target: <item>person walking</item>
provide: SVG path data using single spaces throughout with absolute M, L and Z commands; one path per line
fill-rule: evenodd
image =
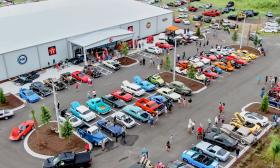
M 218 108 L 219 112 L 222 113 L 224 109 L 223 105 L 220 101 Z
M 97 94 L 95 89 L 93 89 L 92 92 L 92 97 L 95 98 Z
M 145 65 L 145 61 L 146 61 L 144 57 L 143 57 L 142 61 L 144 67 Z
M 239 156 L 240 150 L 237 146 L 235 153 L 236 151 L 236 158 L 240 157 Z
M 274 80 L 275 86 L 277 83 L 278 77 L 276 76 L 275 75 Z
M 90 152 L 90 146 L 87 142 L 85 145 L 85 151 Z
M 195 122 L 194 120 L 191 124 L 191 128 L 192 134 L 194 134 L 195 126 Z
M 141 150 L 141 155 L 147 158 L 148 160 L 149 156 L 149 153 L 147 148 L 145 147 L 144 146 Z
M 92 98 L 91 93 L 89 90 L 87 93 L 87 98 L 90 99 Z
M 169 138 L 170 145 L 173 141 L 173 135 L 171 134 Z
M 169 153 L 171 146 L 170 141 L 167 141 L 166 146 L 166 151 L 168 151 Z
M 122 140 L 124 144 L 127 144 L 126 139 L 126 131 L 123 132 L 121 138 L 122 136 Z
M 192 120 L 190 118 L 188 124 L 187 129 L 189 134 L 192 134 Z
M 215 116 L 214 120 L 215 124 L 215 126 L 217 126 L 219 122 L 218 116 Z
M 267 84 L 268 80 L 268 76 L 266 76 L 265 79 L 265 84 Z
M 260 96 L 262 99 L 265 93 L 265 87 L 262 87 L 261 90 Z
M 154 59 L 150 58 L 150 66 L 154 65 L 153 64 L 153 60 Z
M 208 127 L 210 128 L 212 124 L 211 118 L 208 118 L 207 122 L 208 120 Z
M 190 106 L 192 102 L 192 98 L 190 97 L 188 101 L 189 106 Z
M 103 151 L 104 151 L 106 147 L 106 143 L 105 138 L 102 142 L 101 146 L 102 150 Z
M 167 105 L 166 106 L 165 104 L 164 109 L 165 116 L 167 116 L 168 112 Z
M 77 90 L 80 88 L 81 83 L 80 82 L 76 82 L 75 87 Z
M 182 102 L 184 107 L 186 106 L 187 102 L 186 98 L 183 98 Z
M 209 40 L 207 40 L 206 43 L 207 47 L 209 44 Z

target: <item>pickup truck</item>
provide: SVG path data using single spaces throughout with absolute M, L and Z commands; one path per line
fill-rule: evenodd
M 66 152 L 56 155 L 58 156 L 51 157 L 45 160 L 43 164 L 43 168 L 61 168 L 72 167 L 79 168 L 84 167 L 82 168 L 88 167 L 92 166 L 91 165 L 92 160 L 89 152 L 76 153 L 72 152 Z
M 96 98 L 94 98 L 87 101 L 86 104 L 89 108 L 90 109 L 98 113 L 99 114 L 106 114 L 110 112 L 111 111 L 111 107 L 108 104 L 104 103 L 102 99 L 98 97 Z
M 162 104 L 158 104 L 154 101 L 149 100 L 145 98 L 141 98 L 135 102 L 135 105 L 150 113 L 151 115 L 156 116 L 157 114 L 161 114 L 163 111 L 163 106 Z
M 100 131 L 98 127 L 94 125 L 85 130 L 78 128 L 78 130 L 77 131 L 80 136 L 90 142 L 95 146 L 101 146 L 104 140 L 106 142 L 108 141 L 108 137 Z
M 11 110 L 0 110 L 0 119 L 5 119 L 6 120 L 12 117 L 13 115 L 14 117 L 14 112 Z

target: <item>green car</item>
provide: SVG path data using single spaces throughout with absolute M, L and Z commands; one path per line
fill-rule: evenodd
M 192 94 L 192 90 L 189 88 L 183 83 L 179 81 L 174 81 L 170 83 L 169 82 L 168 86 L 170 89 L 174 89 L 175 92 L 185 96 L 191 96 Z
M 154 74 L 156 75 L 152 75 L 147 78 L 148 81 L 155 85 L 159 86 L 160 87 L 165 85 L 165 83 L 163 79 L 161 78 L 159 74 Z

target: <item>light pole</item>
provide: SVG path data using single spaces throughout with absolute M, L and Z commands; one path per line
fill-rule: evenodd
M 245 23 L 246 17 L 244 17 L 243 25 L 242 28 L 242 32 L 240 42 L 240 50 L 242 47 L 243 41 L 244 31 L 245 27 Z
M 175 36 L 174 38 L 175 43 L 174 48 L 174 52 L 173 65 L 173 81 L 175 81 L 176 76 L 175 75 L 176 61 L 176 53 L 177 43 L 177 39 Z
M 56 115 L 57 122 L 57 126 L 59 135 L 59 138 L 62 138 L 60 126 L 59 119 L 58 104 L 57 97 L 56 96 L 56 92 L 54 84 L 52 86 L 54 98 L 54 103 Z

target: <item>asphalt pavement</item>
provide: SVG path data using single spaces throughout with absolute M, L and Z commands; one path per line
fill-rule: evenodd
M 218 111 L 218 102 L 226 102 L 225 112 L 227 121 L 231 118 L 233 113 L 241 110 L 241 107 L 252 101 L 260 101 L 259 92 L 263 83 L 257 86 L 257 75 L 264 77 L 266 75 L 280 75 L 280 61 L 279 57 L 280 37 L 269 36 L 264 38 L 264 46 L 267 52 L 267 56 L 258 58 L 257 60 L 242 68 L 231 73 L 225 74 L 223 78 L 213 81 L 207 90 L 193 96 L 193 101 L 190 106 L 184 107 L 176 105 L 172 113 L 165 116 L 160 116 L 158 123 L 152 128 L 146 124 L 138 125 L 134 128 L 127 130 L 129 145 L 118 143 L 114 143 L 110 144 L 109 150 L 104 152 L 96 149 L 93 153 L 93 167 L 98 168 L 103 168 L 107 167 L 114 168 L 126 168 L 138 161 L 138 156 L 142 147 L 146 147 L 149 151 L 150 159 L 155 163 L 158 161 L 166 162 L 178 159 L 181 153 L 196 143 L 196 137 L 187 134 L 187 124 L 189 117 L 196 121 L 197 125 L 201 123 L 206 126 L 208 118 L 214 119 Z M 33 108 L 39 116 L 40 106 L 43 105 L 48 106 L 53 111 L 53 96 L 50 96 L 35 104 L 28 105 L 24 108 L 16 112 L 16 115 L 12 119 L 4 121 L 0 121 L 0 162 L 1 160 L 0 168 L 36 168 L 42 166 L 42 160 L 34 158 L 26 153 L 23 147 L 23 142 L 12 142 L 8 139 L 11 128 L 23 121 L 31 118 L 30 112 Z M 118 88 L 123 80 L 131 80 L 135 74 L 144 77 L 157 72 L 156 68 L 148 65 L 144 66 L 136 65 L 129 68 L 124 68 L 107 76 L 102 77 L 93 81 L 93 86 L 82 85 L 78 91 L 73 86 L 64 91 L 59 92 L 58 97 L 61 108 L 68 108 L 70 103 L 75 100 L 84 103 L 87 99 L 87 91 L 94 88 L 99 96 L 109 93 Z M 229 37 L 222 30 L 217 38 L 209 34 L 210 45 L 215 45 L 219 43 L 225 45 L 230 43 Z M 196 54 L 196 48 L 195 43 L 187 46 L 181 46 L 178 50 L 179 54 L 185 51 L 187 55 L 192 55 Z M 170 152 L 165 151 L 165 144 L 171 135 L 173 136 Z

